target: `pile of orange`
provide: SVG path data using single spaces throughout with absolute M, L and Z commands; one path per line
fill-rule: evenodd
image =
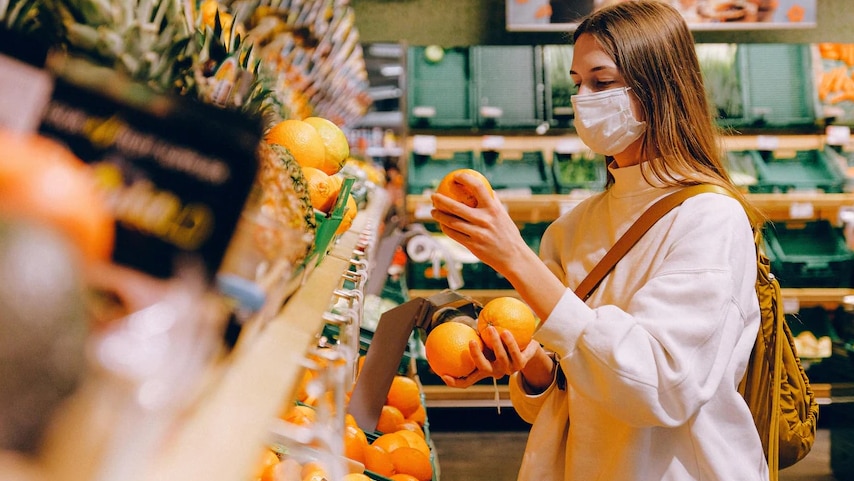
M 518 299 L 507 295 L 493 299 L 486 304 L 478 315 L 477 329 L 462 322 L 454 321 L 445 322 L 435 327 L 428 335 L 425 341 L 425 354 L 430 368 L 440 376 L 448 375 L 457 378 L 462 378 L 472 373 L 476 367 L 470 351 L 470 343 L 475 343 L 481 350 L 485 349 L 481 335 L 487 327 L 494 326 L 500 333 L 505 330 L 511 332 L 519 347 L 523 349 L 530 342 L 538 324 L 538 320 L 528 305 Z
M 306 180 L 313 207 L 325 214 L 330 214 L 338 199 L 343 181 L 340 171 L 349 158 L 350 151 L 348 139 L 342 130 L 330 120 L 320 117 L 308 117 L 304 119 L 286 119 L 273 126 L 266 135 L 266 142 L 283 146 L 290 152 L 301 167 Z M 348 196 L 342 220 L 335 234 L 341 234 L 350 228 L 358 208 L 353 196 Z

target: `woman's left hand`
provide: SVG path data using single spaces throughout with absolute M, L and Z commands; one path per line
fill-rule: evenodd
M 442 379 L 449 387 L 466 388 L 485 378 L 491 377 L 498 379 L 516 372 L 524 368 L 527 364 L 543 348 L 535 341 L 531 341 L 524 349 L 520 349 L 513 336 L 509 331 L 503 331 L 500 335 L 495 327 L 491 326 L 485 329 L 481 335 L 485 348 L 482 350 L 479 344 L 473 341 L 469 343 L 469 349 L 476 367 L 472 373 L 463 378 L 455 378 L 451 376 L 443 375 Z

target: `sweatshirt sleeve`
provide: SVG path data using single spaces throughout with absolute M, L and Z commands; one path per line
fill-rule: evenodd
M 752 236 L 745 216 L 737 213 L 741 208 L 736 202 L 718 197 L 714 202 L 695 202 L 691 199 L 669 214 L 670 220 L 655 233 L 651 230 L 646 241 L 659 244 L 639 249 L 642 254 L 623 259 L 621 269 L 633 268 L 646 279 L 635 291 L 627 294 L 623 309 L 603 301 L 598 307 L 590 308 L 568 289 L 535 334 L 535 338 L 547 348 L 560 354 L 562 367 L 572 388 L 579 394 L 599 402 L 603 408 L 628 424 L 638 426 L 676 426 L 684 423 L 715 393 L 728 370 L 745 328 L 745 317 L 739 304 L 750 297 L 753 287 L 749 270 L 755 271 Z M 602 283 L 599 289 L 622 289 L 612 284 Z M 600 298 L 608 299 L 605 291 Z

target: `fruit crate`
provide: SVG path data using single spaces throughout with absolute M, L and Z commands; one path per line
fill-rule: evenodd
M 489 181 L 494 190 L 521 190 L 528 191 L 533 194 L 549 194 L 554 193 L 554 183 L 551 172 L 547 169 L 543 153 L 539 151 L 522 151 L 519 157 L 509 157 L 497 151 L 487 150 L 480 153 L 481 164 L 479 169 Z
M 750 150 L 745 150 L 741 151 L 728 151 L 725 158 L 727 170 L 732 180 L 737 186 L 743 190 L 748 190 L 758 182 L 758 178 L 757 165 L 763 161 L 758 151 Z
M 407 190 L 409 194 L 419 195 L 429 190 L 434 190 L 445 175 L 454 170 L 465 168 L 479 170 L 476 165 L 476 158 L 473 151 L 458 151 L 452 153 L 450 157 L 437 157 L 412 153 L 408 167 L 407 180 Z
M 413 46 L 408 49 L 407 62 L 407 97 L 409 125 L 413 128 L 448 128 L 471 127 L 475 124 L 475 114 L 472 100 L 473 96 L 472 90 L 470 50 L 468 47 L 444 48 Z
M 744 116 L 738 124 L 760 127 L 768 126 L 777 127 L 812 126 L 816 121 L 817 104 L 812 76 L 807 73 L 812 71 L 812 56 L 809 44 L 798 44 L 778 43 L 770 44 L 758 43 L 756 44 L 739 44 L 737 52 L 738 69 L 745 102 Z
M 765 226 L 764 233 L 766 248 L 772 270 L 783 287 L 843 287 L 851 285 L 854 254 L 848 247 L 840 228 L 834 227 L 828 220 L 821 220 L 779 222 Z
M 799 150 L 790 152 L 778 151 L 760 151 L 756 159 L 757 182 L 749 187 L 749 193 L 784 193 L 792 191 L 820 191 L 826 193 L 842 193 L 844 188 L 845 179 L 838 165 L 823 150 Z
M 607 171 L 604 157 L 597 155 L 593 157 L 584 156 L 580 153 L 564 153 L 554 152 L 551 167 L 555 184 L 555 189 L 558 194 L 567 194 L 576 190 L 593 191 L 600 191 L 604 189 Z

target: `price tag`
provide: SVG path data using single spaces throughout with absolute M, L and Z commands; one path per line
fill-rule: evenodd
M 839 146 L 846 146 L 850 142 L 851 130 L 850 126 L 832 125 L 826 127 L 826 142 L 828 145 Z
M 413 153 L 420 155 L 426 155 L 430 156 L 435 155 L 437 148 L 437 137 L 428 135 L 415 135 L 413 138 Z
M 505 137 L 496 135 L 488 135 L 483 137 L 482 142 L 482 148 L 485 150 L 498 150 L 502 148 L 505 144 Z
M 808 202 L 792 202 L 789 207 L 789 216 L 794 219 L 808 219 L 814 217 L 814 207 L 812 203 Z
M 780 140 L 778 136 L 759 135 L 757 138 L 757 148 L 760 150 L 772 151 L 778 149 L 780 144 Z

